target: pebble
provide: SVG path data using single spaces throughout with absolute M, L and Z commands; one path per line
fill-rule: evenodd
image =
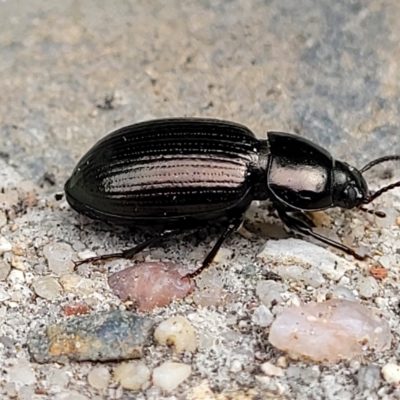
M 154 337 L 158 344 L 163 345 L 172 345 L 176 353 L 181 353 L 186 351 L 193 352 L 197 349 L 197 341 L 195 331 L 189 320 L 182 316 L 174 316 L 160 323 L 156 329 L 155 328 Z
M 144 262 L 116 273 L 112 274 L 109 278 L 109 284 L 114 294 L 118 296 L 123 301 L 131 300 L 136 303 L 138 311 L 148 311 L 156 307 L 163 307 L 167 305 L 175 299 L 183 298 L 193 291 L 194 287 L 194 283 L 192 279 L 184 278 L 180 271 L 181 267 L 173 263 L 151 262 Z
M 25 276 L 24 272 L 19 270 L 13 269 L 10 273 L 8 277 L 7 281 L 11 283 L 12 285 L 21 284 L 25 283 Z
M 396 384 L 400 383 L 400 366 L 394 363 L 387 363 L 387 364 L 383 366 L 381 372 L 384 380 L 388 382 L 388 383 L 392 383 Z
M 76 275 L 69 274 L 61 277 L 60 282 L 65 292 L 69 293 L 73 293 L 80 296 L 86 296 L 92 294 L 95 290 L 95 284 L 93 280 Z
M 191 372 L 191 366 L 181 363 L 169 361 L 162 363 L 159 367 L 154 369 L 153 374 L 153 384 L 168 392 L 172 391 L 176 388 L 190 376 Z
M 49 377 L 49 385 L 52 386 L 58 386 L 62 388 L 66 388 L 68 386 L 69 382 L 69 378 L 67 372 L 61 369 L 56 368 L 52 367 L 50 370 Z
M 255 309 L 253 314 L 252 316 L 252 320 L 253 324 L 263 327 L 268 327 L 272 322 L 274 318 L 274 317 L 269 308 L 262 304 Z
M 7 223 L 7 217 L 4 211 L 0 211 L 0 228 L 4 227 Z
M 282 298 L 281 294 L 285 291 L 284 285 L 271 280 L 267 280 L 265 281 L 259 281 L 256 286 L 256 293 L 260 300 L 266 307 L 270 308 L 276 303 L 278 304 L 282 302 Z
M 72 272 L 74 268 L 74 264 L 71 257 L 75 254 L 72 248 L 69 244 L 60 242 L 47 244 L 43 249 L 43 253 L 46 258 L 48 262 L 49 270 L 58 276 L 64 275 Z
M 98 255 L 96 253 L 92 251 L 86 250 L 87 251 L 78 252 L 78 257 L 80 260 L 84 260 L 95 257 Z
M 280 377 L 284 376 L 284 372 L 282 368 L 276 366 L 269 362 L 265 362 L 260 366 L 261 370 L 265 375 L 270 376 L 275 376 Z
M 371 276 L 367 276 L 369 277 L 365 277 L 361 278 L 358 286 L 360 296 L 366 298 L 370 298 L 376 296 L 379 292 L 379 285 L 376 280 L 376 279 Z
M 94 388 L 100 390 L 102 390 L 108 387 L 110 379 L 110 373 L 107 367 L 103 366 L 93 368 L 89 373 L 88 376 L 88 383 Z
M 2 288 L 0 288 L 0 302 L 8 300 L 11 298 L 10 294 L 4 289 Z
M 28 360 L 24 359 L 19 359 L 16 364 L 9 369 L 8 374 L 10 381 L 14 382 L 17 386 L 30 385 L 36 383 L 36 378 L 31 365 Z
M 2 260 L 0 260 L 0 281 L 2 281 L 6 280 L 11 270 L 11 266 L 6 262 Z
M 88 400 L 90 399 L 86 396 L 77 391 L 73 390 L 69 390 L 71 391 L 65 391 L 58 393 L 55 395 L 54 400 Z
M 0 255 L 5 254 L 3 253 L 8 252 L 12 250 L 12 246 L 10 242 L 2 236 L 0 236 Z
M 372 391 L 378 389 L 380 385 L 381 379 L 381 374 L 379 366 L 373 364 L 371 365 L 364 365 L 359 368 L 357 376 L 358 382 L 358 386 L 361 391 L 367 390 Z
M 33 289 L 37 296 L 51 301 L 57 298 L 57 296 L 62 292 L 62 288 L 58 281 L 54 278 L 49 276 L 45 276 L 37 279 L 33 282 Z
M 124 389 L 129 390 L 137 390 L 141 389 L 144 384 L 150 380 L 151 374 L 150 370 L 144 363 L 140 362 L 132 362 L 128 363 L 125 363 L 117 366 L 114 371 L 114 380 L 120 384 Z
M 68 360 L 81 361 L 97 361 L 124 360 L 142 357 L 143 348 L 151 339 L 153 320 L 125 311 L 116 310 L 102 313 L 94 313 L 87 316 L 77 316 L 71 317 L 62 323 L 50 325 L 39 331 L 31 331 L 28 335 L 28 348 L 32 358 L 38 363 L 53 362 L 63 363 Z
M 307 266 L 318 269 L 323 275 L 337 282 L 347 271 L 355 269 L 355 265 L 341 257 L 338 256 L 326 249 L 317 245 L 299 239 L 289 238 L 290 239 L 272 240 L 268 240 L 262 250 L 257 256 L 264 263 L 268 264 L 272 263 L 281 266 L 290 266 L 294 265 Z
M 281 313 L 271 325 L 269 341 L 275 347 L 297 357 L 305 357 L 317 361 L 327 360 L 333 362 L 343 358 L 351 358 L 362 355 L 364 345 L 379 351 L 389 349 L 391 342 L 391 335 L 388 323 L 374 314 L 367 308 L 356 302 L 334 299 L 321 303 L 312 303 L 299 307 L 289 307 Z

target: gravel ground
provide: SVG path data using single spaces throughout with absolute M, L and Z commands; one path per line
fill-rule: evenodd
M 0 118 L 0 219 L 0 398 L 37 399 L 241 399 L 264 398 L 302 399 L 399 399 L 399 371 L 394 367 L 394 384 L 385 372 L 392 363 L 399 364 L 399 232 L 400 190 L 394 190 L 376 201 L 376 208 L 388 213 L 383 221 L 357 211 L 328 210 L 332 222 L 322 231 L 372 255 L 368 262 L 360 262 L 329 248 L 326 254 L 335 253 L 349 261 L 355 267 L 335 276 L 314 269 L 307 282 L 288 275 L 281 280 L 277 301 L 267 306 L 260 299 L 260 283 L 269 280 L 271 271 L 282 275 L 279 257 L 266 263 L 256 257 L 270 236 L 285 237 L 279 220 L 269 215 L 267 206 L 255 204 L 247 213 L 246 228 L 254 234 L 250 241 L 237 234 L 227 239 L 220 262 L 215 264 L 206 277 L 223 285 L 220 304 L 203 307 L 193 296 L 146 314 L 157 325 L 173 316 L 185 316 L 196 333 L 198 349 L 193 352 L 176 353 L 173 348 L 149 342 L 138 367 L 125 374 L 144 377 L 140 390 L 132 391 L 120 378 L 124 362 L 74 362 L 37 364 L 31 360 L 27 347 L 29 332 L 39 332 L 52 323 L 67 321 L 65 306 L 84 301 L 92 314 L 130 307 L 113 295 L 107 283 L 108 275 L 132 264 L 128 261 L 115 260 L 102 266 L 85 265 L 72 273 L 69 258 L 88 251 L 107 253 L 130 247 L 139 240 L 141 235 L 82 219 L 62 200 L 55 200 L 77 161 L 97 140 L 116 127 L 153 118 L 176 116 L 202 116 L 233 120 L 251 128 L 261 139 L 268 130 L 292 131 L 316 141 L 339 158 L 359 167 L 377 156 L 399 153 L 400 70 L 397 61 L 400 54 L 400 4 L 395 1 L 282 1 L 114 1 L 79 0 L 22 2 L 5 0 L 0 3 Z M 389 324 L 393 337 L 391 349 L 380 353 L 366 350 L 362 356 L 337 363 L 293 361 L 267 343 L 270 321 L 288 305 L 324 300 L 337 296 L 359 301 L 369 309 L 376 309 Z M 144 254 L 145 259 L 173 261 L 190 268 L 203 257 L 215 237 L 211 231 L 206 237 L 185 241 L 173 240 Z M 170 392 L 162 381 L 162 363 L 171 361 L 190 366 L 191 370 L 176 368 L 184 382 Z M 373 189 L 398 179 L 397 165 L 388 165 L 388 169 L 378 168 L 367 175 Z M 371 266 L 385 267 L 389 275 L 383 279 L 369 278 Z M 268 362 L 283 369 L 276 377 L 264 363 Z M 65 275 L 77 274 L 82 280 L 69 279 L 67 286 Z M 57 263 L 56 256 L 63 251 L 66 258 Z M 48 246 L 64 243 L 53 252 Z M 277 240 L 285 248 L 283 238 Z

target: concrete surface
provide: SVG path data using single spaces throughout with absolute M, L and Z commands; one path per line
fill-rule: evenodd
M 260 138 L 269 130 L 292 131 L 319 142 L 337 157 L 358 166 L 375 157 L 400 152 L 400 66 L 400 3 L 393 0 L 306 0 L 302 1 L 286 0 L 133 1 L 79 0 L 50 1 L 40 0 L 34 2 L 3 0 L 0 4 L 0 158 L 3 170 L 1 186 L 16 187 L 21 180 L 30 180 L 40 185 L 45 174 L 54 174 L 55 186 L 44 183 L 43 198 L 59 192 L 77 161 L 97 140 L 116 127 L 153 118 L 175 116 L 205 116 L 237 121 L 251 127 Z M 39 210 L 32 209 L 30 223 L 38 225 L 28 234 L 72 243 L 77 232 L 69 229 L 76 217 L 71 209 L 52 212 L 50 208 Z M 22 348 L 23 338 L 15 334 L 16 347 L 8 349 L 0 344 L 1 370 L 9 368 L 6 360 L 28 356 Z M 30 274 L 47 274 L 42 251 L 44 241 L 40 241 L 28 263 Z M 70 365 L 64 367 L 74 378 L 69 387 L 78 390 L 91 366 Z M 282 398 L 303 398 L 295 386 L 307 388 L 308 384 L 289 376 Z M 115 390 L 112 395 L 87 389 L 86 398 L 146 398 Z M 316 392 L 310 393 L 304 398 L 340 398 L 324 393 L 324 383 L 315 378 Z M 363 398 L 356 383 L 345 379 L 341 383 L 351 398 Z M 250 379 L 232 386 L 231 395 L 259 386 Z M 101 235 L 92 243 L 90 229 L 79 238 L 90 251 L 94 242 L 101 244 Z M 37 379 L 45 382 L 51 366 L 42 366 Z M 47 220 L 62 226 L 52 238 Z M 208 375 L 195 370 L 192 386 Z M 59 308 L 41 303 L 41 307 L 57 316 Z M 394 277 L 388 284 L 394 296 L 399 287 Z M 16 236 L 7 228 L 1 233 L 13 243 Z M 347 375 L 349 366 L 342 364 L 334 369 Z M 387 355 L 374 361 L 381 366 L 391 357 Z M 37 302 L 25 306 L 28 313 L 36 310 Z M 117 248 L 120 243 L 113 235 L 110 246 Z M 388 204 L 400 205 L 394 194 Z M 379 296 L 385 297 L 388 287 L 383 285 Z M 379 184 L 376 173 L 370 173 L 374 184 Z M 2 386 L 7 379 L 4 373 L 0 378 Z M 398 318 L 391 308 L 390 319 Z M 9 329 L 6 336 L 13 337 L 13 330 Z M 375 391 L 370 399 L 378 398 Z M 391 386 L 382 382 L 381 387 Z

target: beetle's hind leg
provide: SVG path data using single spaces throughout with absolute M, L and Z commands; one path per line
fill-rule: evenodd
M 178 234 L 178 233 L 182 233 L 181 230 L 175 229 L 177 230 L 167 230 L 163 231 L 157 235 L 152 236 L 152 237 L 145 241 L 130 249 L 122 251 L 122 252 L 106 254 L 100 256 L 92 257 L 86 259 L 81 261 L 75 262 L 75 268 L 83 264 L 112 259 L 121 258 L 128 259 L 132 258 L 143 250 L 159 241 Z
M 301 234 L 312 237 L 324 243 L 340 250 L 346 253 L 351 255 L 355 258 L 359 260 L 364 260 L 369 256 L 362 256 L 358 254 L 351 248 L 339 242 L 337 242 L 324 236 L 319 234 L 312 229 L 311 223 L 306 222 L 306 220 L 297 218 L 289 214 L 285 211 L 281 209 L 278 209 L 278 214 L 281 219 L 288 228 Z

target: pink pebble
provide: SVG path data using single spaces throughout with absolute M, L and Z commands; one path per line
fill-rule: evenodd
M 189 278 L 183 277 L 179 271 L 180 266 L 172 263 L 152 262 L 144 262 L 116 273 L 112 274 L 109 278 L 109 284 L 114 293 L 123 301 L 131 300 L 136 303 L 138 311 L 147 311 L 157 307 L 162 307 L 167 305 L 175 299 L 183 298 L 189 294 L 194 290 L 194 282 Z

